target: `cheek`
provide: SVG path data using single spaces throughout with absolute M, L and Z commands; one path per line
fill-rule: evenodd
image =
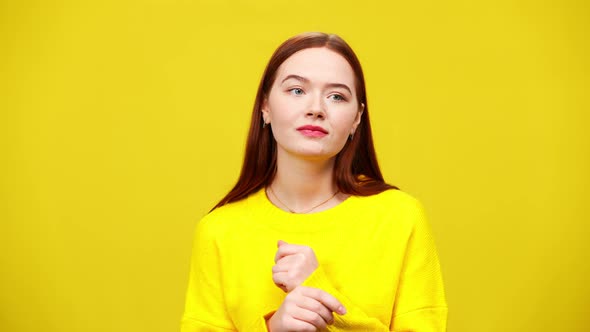
M 336 119 L 335 119 L 334 125 L 339 129 L 337 130 L 343 134 L 348 135 L 352 129 L 354 123 L 356 119 L 357 113 L 355 110 L 347 110 L 346 112 L 342 112 L 341 116 L 340 116 Z
M 295 114 L 294 109 L 295 105 L 293 103 L 286 100 L 280 96 L 273 96 L 275 97 L 269 100 L 269 115 L 272 121 L 277 122 L 281 122 L 286 121 Z
M 271 121 L 277 128 L 278 126 L 282 127 L 294 122 L 295 121 L 293 115 L 294 112 L 290 112 L 290 110 L 289 109 L 281 108 L 276 108 L 271 111 L 270 116 Z

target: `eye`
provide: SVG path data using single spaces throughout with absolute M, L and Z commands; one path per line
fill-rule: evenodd
M 345 101 L 346 100 L 343 95 L 337 94 L 333 94 L 329 96 L 330 99 L 337 102 Z
M 300 88 L 292 88 L 288 90 L 291 94 L 296 95 L 303 95 L 304 93 L 304 91 Z

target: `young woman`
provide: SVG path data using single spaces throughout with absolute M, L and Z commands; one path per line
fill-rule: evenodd
M 263 75 L 255 101 L 242 172 L 234 188 L 197 225 L 182 331 L 414 331 L 421 332 L 446 330 L 447 309 L 438 259 L 433 239 L 420 204 L 411 196 L 384 182 L 378 166 L 372 141 L 364 79 L 360 63 L 351 48 L 339 36 L 320 33 L 305 33 L 287 40 L 275 51 Z

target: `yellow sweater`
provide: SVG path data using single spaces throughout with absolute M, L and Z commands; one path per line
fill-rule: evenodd
M 266 331 L 264 316 L 278 309 L 286 294 L 272 282 L 272 269 L 278 240 L 312 247 L 320 266 L 302 285 L 322 289 L 339 299 L 348 311 L 343 317 L 334 313 L 335 323 L 329 326 L 328 331 L 406 331 L 425 332 L 446 330 L 447 308 L 438 258 L 434 242 L 420 203 L 406 193 L 396 190 L 390 190 L 368 197 L 352 196 L 337 206 L 321 212 L 309 214 L 292 214 L 275 207 L 267 198 L 263 189 L 246 199 L 226 205 L 211 212 L 199 222 L 196 229 L 190 276 L 181 332 L 206 331 Z

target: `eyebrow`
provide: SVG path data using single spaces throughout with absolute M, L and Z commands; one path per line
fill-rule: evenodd
M 293 74 L 286 76 L 281 82 L 281 84 L 290 79 L 295 79 L 305 83 L 309 83 L 310 80 L 304 77 L 298 75 Z M 338 83 L 329 83 L 325 85 L 328 87 L 334 87 L 346 89 L 352 96 L 352 92 L 351 90 L 346 84 Z

